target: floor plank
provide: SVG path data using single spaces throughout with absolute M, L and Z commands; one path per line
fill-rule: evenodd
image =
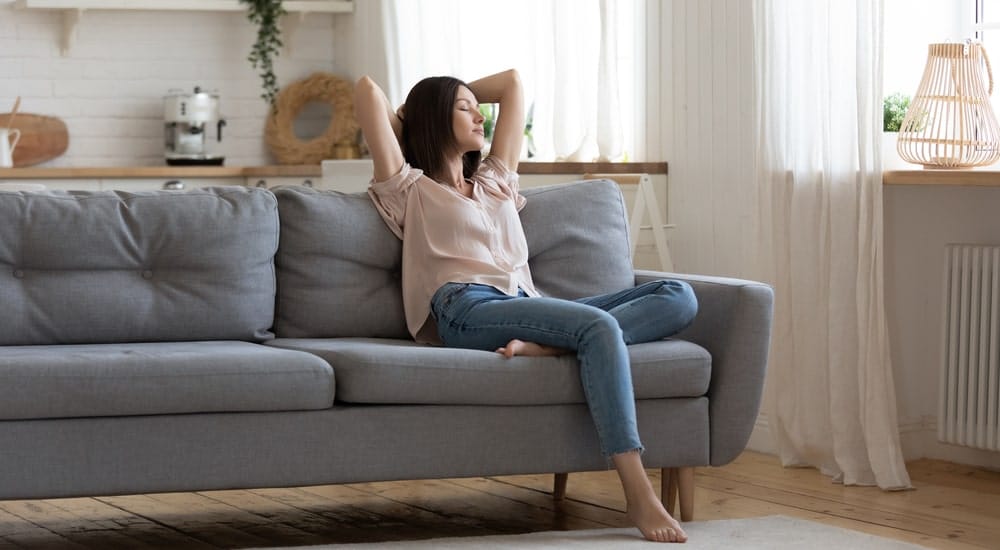
M 421 482 L 405 484 L 395 483 L 375 483 L 354 485 L 364 490 L 406 505 L 438 514 L 457 524 L 474 526 L 493 533 L 519 533 L 566 528 L 553 514 L 527 514 L 524 506 L 504 498 L 470 489 L 447 480 L 427 480 Z
M 529 506 L 560 515 L 565 515 L 594 523 L 590 528 L 615 527 L 626 527 L 631 526 L 622 513 L 617 510 L 612 510 L 571 499 L 558 502 L 553 500 L 551 492 L 551 476 L 546 476 L 549 480 L 548 486 L 537 488 L 526 488 L 511 482 L 505 478 L 482 478 L 453 480 L 454 483 L 516 501 Z
M 85 519 L 98 523 L 106 529 L 118 531 L 128 537 L 126 547 L 188 548 L 194 550 L 198 550 L 214 548 L 167 526 L 92 498 L 74 498 L 72 499 L 58 499 L 43 501 L 63 510 L 67 514 L 71 514 L 81 519 Z
M 974 467 L 937 460 L 927 459 L 922 459 L 908 463 L 908 469 L 913 481 L 931 485 L 959 489 L 965 489 L 981 494 L 1000 495 L 1000 471 L 990 471 Z
M 72 547 L 76 545 L 85 548 L 98 547 L 110 550 L 125 550 L 136 546 L 139 542 L 119 530 L 105 519 L 88 517 L 77 513 L 44 500 L 11 502 L 4 508 L 8 513 L 57 535 L 72 544 L 66 544 L 58 540 L 53 540 L 53 545 Z
M 217 506 L 198 493 L 167 493 L 157 494 L 111 497 L 100 497 L 98 500 L 156 521 L 186 534 L 203 543 L 218 547 L 245 547 L 267 545 L 267 538 L 254 535 L 246 531 L 245 527 L 255 524 L 252 512 L 246 512 L 230 507 Z
M 915 490 L 887 492 L 874 487 L 847 487 L 833 483 L 813 469 L 778 469 L 774 457 L 746 456 L 734 468 L 700 469 L 701 486 L 718 487 L 718 483 L 739 482 L 739 493 L 765 500 L 789 503 L 802 508 L 838 516 L 868 521 L 878 517 L 877 523 L 907 531 L 987 546 L 1000 539 L 1000 497 L 989 491 L 983 492 L 964 487 L 947 486 L 925 483 L 922 466 L 914 463 L 910 468 L 916 475 L 913 480 Z
M 552 474 L 539 475 L 369 483 L 307 487 L 0 502 L 0 549 L 110 549 L 275 547 L 332 543 L 390 541 L 565 529 L 582 529 L 627 526 L 624 499 L 615 472 L 571 473 L 565 501 L 552 500 Z M 907 465 L 916 490 L 887 493 L 871 487 L 843 487 L 813 469 L 783 469 L 774 457 L 747 451 L 726 467 L 696 469 L 695 516 L 696 521 L 781 514 L 942 549 L 966 550 L 997 547 L 1000 540 L 1000 472 L 923 459 Z M 659 486 L 658 471 L 650 471 L 654 486 Z
M 295 508 L 315 514 L 327 520 L 337 531 L 329 540 L 341 543 L 398 540 L 416 540 L 444 536 L 473 536 L 485 533 L 481 530 L 452 522 L 447 517 L 393 501 L 348 485 L 306 487 L 291 491 L 267 490 L 270 497 Z

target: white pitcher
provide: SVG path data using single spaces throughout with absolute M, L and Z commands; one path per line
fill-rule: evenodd
M 15 129 L 0 128 L 0 168 L 9 167 L 13 167 L 13 153 L 21 136 L 20 129 Z

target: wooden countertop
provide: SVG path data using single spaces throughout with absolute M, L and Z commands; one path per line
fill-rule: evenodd
M 274 165 L 267 166 L 164 166 L 48 168 L 42 167 L 0 168 L 0 179 L 51 179 L 74 178 L 162 178 L 259 177 L 321 177 L 321 165 Z M 586 163 L 564 162 L 521 162 L 518 169 L 519 174 L 573 174 L 596 173 L 638 173 L 667 174 L 667 162 L 631 163 Z
M 321 176 L 321 168 L 317 165 L 295 165 L 293 166 L 259 166 L 251 167 L 229 166 L 137 166 L 115 167 L 66 167 L 46 168 L 42 167 L 8 168 L 0 169 L 0 179 L 51 179 L 74 178 L 177 178 L 246 177 L 259 176 L 272 177 Z
M 192 166 L 186 167 L 166 166 L 102 167 L 54 167 L 0 168 L 0 179 L 127 178 L 185 178 L 238 177 L 319 177 L 323 174 L 320 165 L 271 165 L 267 166 Z M 1000 186 L 1000 170 L 990 167 L 983 169 L 961 170 L 890 170 L 883 173 L 883 185 L 927 185 Z M 521 174 L 572 174 L 599 173 L 635 173 L 668 174 L 667 162 L 601 163 L 552 162 L 521 162 L 517 171 Z

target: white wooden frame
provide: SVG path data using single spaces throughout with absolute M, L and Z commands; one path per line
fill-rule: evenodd
M 609 179 L 615 181 L 622 188 L 635 188 L 635 194 L 630 211 L 629 234 L 630 257 L 634 262 L 640 231 L 649 228 L 652 232 L 661 270 L 668 272 L 672 272 L 674 268 L 667 241 L 666 230 L 675 226 L 665 223 L 664 217 L 661 213 L 651 179 L 648 174 L 585 174 L 583 179 Z M 648 214 L 650 219 L 650 225 L 646 226 L 642 225 L 644 214 Z

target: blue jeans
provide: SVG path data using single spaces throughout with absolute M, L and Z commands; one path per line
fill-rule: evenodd
M 509 296 L 488 285 L 461 283 L 446 283 L 432 297 L 431 310 L 437 322 L 439 335 L 445 346 L 492 351 L 505 346 L 512 338 L 575 351 L 579 362 L 583 391 L 605 456 L 643 449 L 638 434 L 627 344 L 657 341 L 678 332 L 691 323 L 697 311 L 697 300 L 690 286 L 682 281 L 661 280 L 609 294 L 572 301 L 546 297 Z

